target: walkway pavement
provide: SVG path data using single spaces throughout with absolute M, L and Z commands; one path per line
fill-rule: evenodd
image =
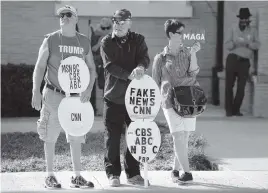
M 122 186 L 120 187 L 109 187 L 107 178 L 104 171 L 93 172 L 82 172 L 82 174 L 87 180 L 91 180 L 95 185 L 95 189 L 85 190 L 72 190 L 69 186 L 70 177 L 73 173 L 69 172 L 60 172 L 56 173 L 57 178 L 62 184 L 62 190 L 50 191 L 49 192 L 90 192 L 126 192 L 130 193 L 135 192 L 151 192 L 156 193 L 160 192 L 177 193 L 187 193 L 230 192 L 238 193 L 268 192 L 268 172 L 231 172 L 225 171 L 209 172 L 205 171 L 199 172 L 193 171 L 194 183 L 190 185 L 180 185 L 172 183 L 170 177 L 170 171 L 148 171 L 148 178 L 151 184 L 148 188 L 127 185 L 125 174 L 123 171 L 120 178 Z M 45 173 L 39 172 L 26 172 L 22 173 L 12 173 L 2 174 L 2 181 L 1 192 L 12 192 L 16 193 L 21 192 L 25 192 L 29 193 L 34 192 L 47 192 L 43 185 Z
M 105 191 L 114 192 L 125 191 L 132 192 L 137 191 L 156 192 L 160 191 L 189 193 L 198 192 L 268 192 L 268 152 L 266 148 L 268 147 L 268 119 L 253 118 L 249 116 L 226 118 L 222 109 L 209 105 L 207 110 L 202 116 L 198 118 L 196 133 L 203 135 L 209 145 L 206 149 L 206 153 L 215 162 L 219 164 L 221 171 L 194 171 L 194 184 L 190 186 L 179 186 L 170 182 L 170 172 L 162 171 L 149 171 L 149 177 L 152 185 L 148 189 L 133 187 L 126 185 L 119 188 L 112 188 L 108 187 L 108 182 L 104 172 L 84 172 L 85 176 L 95 182 L 96 188 L 89 191 Z M 1 178 L 2 183 L 1 188 L 2 192 L 44 192 L 42 185 L 45 173 L 39 172 L 26 172 L 24 173 L 2 173 Z M 3 118 L 1 125 L 2 133 L 11 132 L 23 132 L 36 131 L 36 122 L 38 118 Z M 67 186 L 71 172 L 59 172 L 57 175 L 63 184 L 64 189 L 56 192 L 79 192 L 71 190 Z M 102 132 L 104 129 L 102 117 L 96 117 L 91 132 Z M 156 120 L 159 121 L 166 121 L 161 110 Z M 121 183 L 126 184 L 124 172 L 121 176 Z

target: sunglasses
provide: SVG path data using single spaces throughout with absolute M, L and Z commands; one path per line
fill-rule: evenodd
M 69 18 L 72 17 L 73 14 L 69 12 L 65 13 L 60 13 L 59 17 L 60 15 L 60 18 L 64 18 L 65 15 L 67 15 L 65 16 Z
M 177 31 L 173 34 L 177 34 L 182 35 L 184 33 L 182 32 L 177 32 Z
M 129 19 L 125 20 L 119 20 L 113 19 L 113 22 L 118 25 L 123 25 L 129 21 L 131 21 Z
M 108 30 L 111 29 L 111 26 L 105 27 L 101 26 L 102 31 L 103 30 L 107 30 L 106 29 Z

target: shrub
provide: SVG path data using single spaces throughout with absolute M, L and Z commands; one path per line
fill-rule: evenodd
M 1 117 L 39 117 L 39 112 L 31 107 L 32 89 L 32 77 L 34 69 L 34 65 L 21 64 L 17 65 L 13 64 L 9 64 L 5 65 L 1 65 L 1 84 L 2 88 L 1 93 Z M 91 103 L 94 108 L 95 106 L 95 102 L 96 98 L 91 97 Z M 44 81 L 43 80 L 41 87 L 41 92 L 44 85 Z
M 2 79 L 1 83 L 2 89 L 1 96 L 2 100 L 1 103 L 2 117 L 29 117 L 38 116 L 39 112 L 35 110 L 31 107 L 32 87 L 32 76 L 34 68 L 34 65 L 19 64 L 21 65 L 7 64 L 9 65 L 1 65 L 1 73 Z

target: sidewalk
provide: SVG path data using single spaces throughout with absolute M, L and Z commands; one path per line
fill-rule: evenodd
M 2 181 L 1 192 L 28 192 L 26 193 L 37 192 L 69 192 L 126 192 L 130 193 L 135 192 L 151 192 L 156 193 L 160 192 L 177 193 L 191 193 L 224 192 L 232 192 L 236 193 L 239 192 L 243 193 L 264 192 L 268 192 L 268 172 L 231 172 L 225 171 L 209 172 L 203 171 L 197 172 L 193 172 L 194 182 L 190 185 L 180 185 L 172 183 L 170 177 L 170 171 L 148 171 L 148 178 L 151 184 L 148 188 L 127 185 L 125 174 L 123 171 L 120 178 L 122 186 L 120 187 L 109 187 L 107 178 L 104 171 L 97 171 L 91 172 L 82 172 L 82 175 L 88 180 L 92 181 L 95 185 L 95 189 L 77 190 L 69 189 L 69 183 L 72 172 L 60 172 L 56 173 L 57 178 L 62 184 L 62 190 L 46 190 L 43 185 L 45 173 L 41 172 L 8 173 L 2 174 Z

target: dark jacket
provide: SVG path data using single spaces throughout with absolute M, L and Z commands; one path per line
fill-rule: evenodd
M 142 66 L 148 69 L 150 61 L 148 54 L 148 48 L 145 42 L 145 39 L 143 35 L 133 32 L 129 32 L 127 41 L 124 43 L 120 43 L 119 39 L 115 36 L 113 34 L 109 34 L 102 39 L 100 50 L 104 66 L 105 78 L 104 97 L 110 101 L 119 104 L 125 104 L 125 94 L 130 81 L 128 78 L 132 71 L 138 66 Z

